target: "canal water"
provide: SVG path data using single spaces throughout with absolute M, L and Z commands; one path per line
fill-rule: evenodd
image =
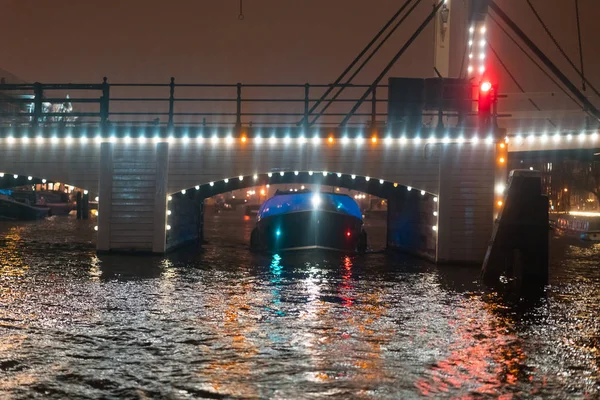
M 402 255 L 377 252 L 356 258 L 332 254 L 301 254 L 262 256 L 249 253 L 247 246 L 252 223 L 236 213 L 207 215 L 207 240 L 204 251 L 188 250 L 161 257 L 95 256 L 93 222 L 62 217 L 31 223 L 0 223 L 0 398 L 170 398 L 380 399 L 441 398 L 572 398 L 597 399 L 600 395 L 600 246 L 586 246 L 560 239 L 552 241 L 551 282 L 544 297 L 534 301 L 510 299 L 488 290 L 478 282 L 478 268 L 438 267 Z M 381 222 L 370 222 L 374 248 L 385 240 Z

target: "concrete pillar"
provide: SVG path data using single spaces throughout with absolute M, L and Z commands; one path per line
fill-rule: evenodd
M 125 144 L 101 143 L 99 187 L 99 205 L 97 251 L 104 252 L 164 253 L 166 249 L 166 224 L 169 144 L 165 143 L 132 146 Z
M 495 164 L 495 146 L 481 143 L 476 145 L 470 144 L 450 144 L 442 146 L 439 170 L 439 198 L 437 252 L 436 262 L 441 263 L 481 263 L 484 258 L 493 228 Z

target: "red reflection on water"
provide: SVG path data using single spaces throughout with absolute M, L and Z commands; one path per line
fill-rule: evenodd
M 354 298 L 349 296 L 348 293 L 353 289 L 353 285 L 351 284 L 352 274 L 352 262 L 349 256 L 345 256 L 341 274 L 342 276 L 342 281 L 340 285 L 339 291 L 339 295 L 342 300 L 342 305 L 345 307 L 351 307 L 354 302 Z

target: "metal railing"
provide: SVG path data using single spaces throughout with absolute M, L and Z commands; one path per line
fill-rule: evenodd
M 173 77 L 169 83 L 109 83 L 105 77 L 101 84 L 0 84 L 0 91 L 11 98 L 10 102 L 23 105 L 32 103 L 31 111 L 11 112 L 0 112 L 0 123 L 13 126 L 39 126 L 64 125 L 79 126 L 92 125 L 104 127 L 125 125 L 175 127 L 212 126 L 236 128 L 266 126 L 285 126 L 303 128 L 337 126 L 349 116 L 349 121 L 343 126 L 368 127 L 385 126 L 387 118 L 387 85 L 379 85 L 373 89 L 369 98 L 356 112 L 349 114 L 350 110 L 360 99 L 352 91 L 369 89 L 371 85 L 339 84 L 199 84 L 177 83 Z M 67 114 L 76 122 L 66 122 L 66 114 L 57 112 L 44 112 L 42 105 L 46 103 L 66 103 L 74 103 L 74 111 Z M 345 88 L 347 96 L 332 97 L 327 93 L 336 88 Z M 440 116 L 439 111 L 429 113 L 425 112 L 424 116 Z M 457 113 L 445 113 L 445 116 L 455 117 Z M 378 98 L 377 93 L 386 93 Z M 64 92 L 71 96 L 64 98 Z M 141 93 L 151 91 L 150 95 Z

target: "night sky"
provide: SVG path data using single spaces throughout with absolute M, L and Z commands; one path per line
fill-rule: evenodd
M 0 67 L 28 81 L 55 82 L 100 82 L 103 76 L 108 76 L 110 82 L 167 82 L 172 75 L 180 82 L 259 83 L 330 83 L 338 75 L 404 1 L 397 0 L 244 0 L 244 21 L 238 20 L 239 0 L 181 0 L 169 2 L 162 0 L 49 1 L 33 0 L 0 0 L 3 22 L 0 26 L 1 54 Z M 571 57 L 579 65 L 574 0 L 532 0 L 535 6 Z M 490 42 L 497 49 L 528 91 L 556 91 L 553 87 L 490 20 L 488 24 Z M 585 67 L 591 81 L 600 87 L 600 46 L 598 42 L 598 24 L 600 20 L 600 0 L 580 0 Z M 496 0 L 499 4 L 574 81 L 579 82 L 536 21 L 524 0 Z M 431 24 L 395 67 L 390 75 L 416 77 L 433 76 L 433 28 Z M 359 77 L 357 82 L 370 83 L 425 17 L 432 6 L 432 0 L 424 0 L 410 18 Z M 457 73 L 464 50 L 464 38 L 454 34 L 452 72 Z M 453 13 L 453 33 L 465 32 L 465 21 L 459 13 Z M 502 92 L 518 91 L 506 75 L 501 74 Z M 453 8 L 463 8 L 464 0 L 453 0 Z

